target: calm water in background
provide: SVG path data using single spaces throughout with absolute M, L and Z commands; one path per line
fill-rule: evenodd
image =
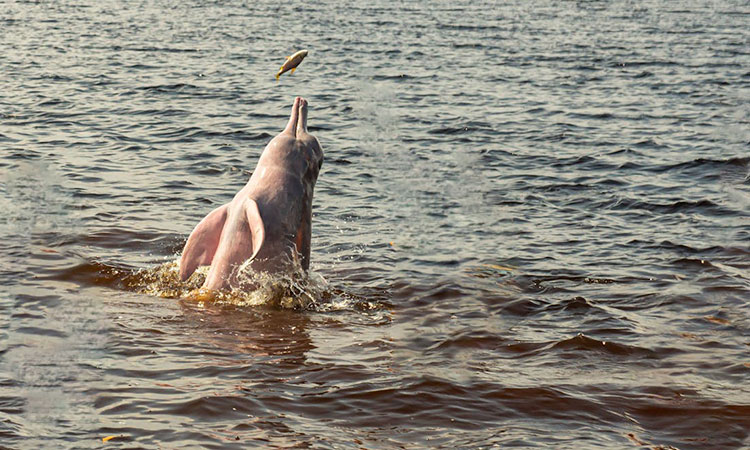
M 7 2 L 0 9 L 0 348 L 0 448 L 100 448 L 103 436 L 117 436 L 106 445 L 125 448 L 245 448 L 256 446 L 335 448 L 456 447 L 650 448 L 739 448 L 750 446 L 750 122 L 750 5 L 745 1 L 643 1 L 391 2 L 378 0 L 304 7 L 281 2 Z M 169 275 L 191 229 L 208 211 L 229 200 L 248 179 L 265 143 L 284 126 L 295 94 L 310 100 L 310 124 L 327 153 L 314 201 L 312 266 L 315 302 L 303 311 L 273 306 L 203 305 L 179 298 L 184 288 Z M 311 53 L 294 75 L 272 78 L 285 56 L 304 47 Z

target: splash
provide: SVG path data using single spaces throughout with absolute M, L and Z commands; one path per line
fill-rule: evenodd
M 238 285 L 234 290 L 214 291 L 201 289 L 210 268 L 202 265 L 187 281 L 180 281 L 178 260 L 174 259 L 148 268 L 135 268 L 98 261 L 88 261 L 59 273 L 55 279 L 66 280 L 124 290 L 152 296 L 196 302 L 197 307 L 211 305 L 238 307 L 266 306 L 287 309 L 329 312 L 352 310 L 376 316 L 387 313 L 393 306 L 388 301 L 390 297 L 389 289 L 381 287 L 361 288 L 355 291 L 333 287 L 320 273 L 311 270 L 307 273 L 297 264 L 292 264 L 285 273 L 275 274 L 254 271 L 249 264 L 240 265 L 235 274 Z
M 167 262 L 155 267 L 138 270 L 124 276 L 121 281 L 125 289 L 145 294 L 167 298 L 182 298 L 194 302 L 244 307 L 265 305 L 287 309 L 304 310 L 317 310 L 319 301 L 330 296 L 328 282 L 319 274 L 312 272 L 306 273 L 296 261 L 287 265 L 288 269 L 280 273 L 255 272 L 247 262 L 238 267 L 234 277 L 238 282 L 236 287 L 231 290 L 215 291 L 202 289 L 209 267 L 201 267 L 186 281 L 182 282 L 179 277 L 179 264 L 177 260 Z
M 210 296 L 218 296 L 214 302 L 221 304 L 225 303 L 240 306 L 249 306 L 268 305 L 288 309 L 304 310 L 317 309 L 318 300 L 322 298 L 328 289 L 328 284 L 322 276 L 313 272 L 307 273 L 301 266 L 298 258 L 292 258 L 284 265 L 285 270 L 273 273 L 254 271 L 248 261 L 238 267 L 235 277 L 238 285 L 228 292 L 212 292 Z

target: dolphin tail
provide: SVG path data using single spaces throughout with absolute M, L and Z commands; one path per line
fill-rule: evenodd
M 226 221 L 228 209 L 228 203 L 217 208 L 207 215 L 194 229 L 188 239 L 181 256 L 179 273 L 181 281 L 185 281 L 196 269 L 199 265 L 210 265 L 212 261 L 219 244 L 222 230 Z

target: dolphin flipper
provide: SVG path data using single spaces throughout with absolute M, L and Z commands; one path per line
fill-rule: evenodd
M 265 239 L 265 226 L 256 201 L 251 198 L 246 198 L 244 206 L 246 215 L 251 232 L 252 248 L 253 253 L 250 259 L 254 259 L 258 254 L 262 246 Z
M 301 259 L 300 264 L 305 271 L 309 269 L 311 246 L 311 221 L 312 217 L 311 210 L 304 208 L 301 221 L 298 227 L 295 242 L 296 250 Z
M 207 215 L 195 228 L 190 235 L 184 248 L 182 254 L 180 261 L 180 279 L 184 281 L 201 265 L 210 265 L 212 261 L 220 241 L 222 230 L 226 221 L 229 203 L 217 208 Z

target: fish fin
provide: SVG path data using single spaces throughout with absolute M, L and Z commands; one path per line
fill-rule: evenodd
M 253 253 L 249 260 L 255 259 L 262 247 L 265 239 L 265 226 L 256 201 L 250 198 L 246 199 L 244 204 L 245 212 L 252 235 L 252 249 Z
M 290 75 L 294 73 L 296 69 L 296 67 L 291 69 Z
M 277 74 L 275 77 L 275 78 L 278 82 L 280 78 L 280 74 Z
M 199 265 L 210 265 L 217 250 L 228 212 L 228 203 L 215 209 L 206 216 L 194 229 L 191 233 L 184 247 L 180 261 L 180 267 L 179 272 L 181 281 L 185 281 L 196 269 Z

